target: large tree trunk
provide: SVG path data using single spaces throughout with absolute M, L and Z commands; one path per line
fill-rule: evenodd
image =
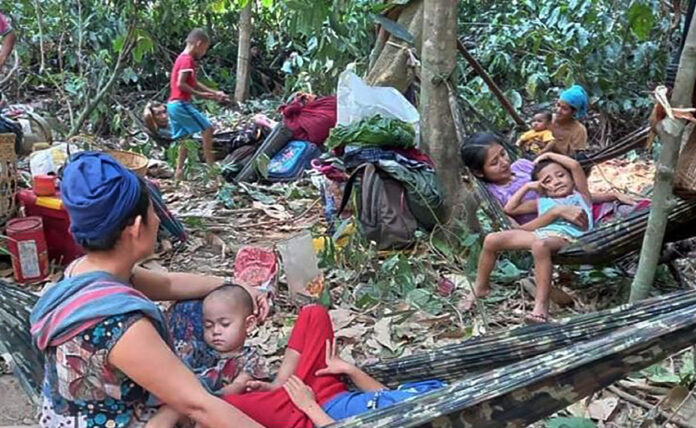
M 370 68 L 365 78 L 366 82 L 372 86 L 391 86 L 403 93 L 408 89 L 415 77 L 413 66 L 408 65 L 410 57 L 407 42 L 390 35 L 386 30 L 381 29 L 370 59 Z M 414 36 L 416 57 L 421 50 L 421 44 L 423 28 L 423 0 L 413 0 L 401 10 L 396 21 L 404 27 Z M 396 18 L 392 15 L 387 16 L 391 18 Z
M 658 124 L 658 131 L 662 145 L 658 164 L 656 171 L 651 210 L 640 256 L 639 265 L 631 289 L 630 300 L 635 301 L 647 298 L 653 282 L 665 232 L 669 198 L 672 194 L 672 187 L 684 125 L 683 121 L 668 116 Z M 672 107 L 688 107 L 691 103 L 696 77 L 696 19 L 692 19 L 681 56 L 671 103 Z
M 460 192 L 458 145 L 453 117 L 450 109 L 448 89 L 445 80 L 449 79 L 456 65 L 457 19 L 456 0 L 424 0 L 423 35 L 421 82 L 421 146 L 434 160 L 438 174 L 443 183 L 447 198 L 447 215 L 449 216 Z
M 250 78 L 250 56 L 252 25 L 252 6 L 253 0 L 249 0 L 246 5 L 242 10 L 239 19 L 239 35 L 236 80 L 236 84 L 234 98 L 236 102 L 241 103 L 247 100 L 249 94 Z

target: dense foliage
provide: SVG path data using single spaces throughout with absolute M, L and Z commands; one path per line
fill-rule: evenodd
M 101 103 L 88 119 L 93 132 L 112 133 L 119 131 L 126 116 L 125 107 L 140 106 L 147 99 L 165 99 L 170 67 L 191 27 L 205 27 L 215 42 L 203 63 L 201 78 L 210 85 L 232 93 L 235 82 L 239 10 L 248 0 L 156 0 L 139 2 L 120 0 L 1 0 L 0 9 L 10 15 L 21 38 L 17 50 L 21 58 L 19 69 L 4 90 L 5 97 L 15 101 L 38 89 L 55 94 L 52 109 L 67 118 L 64 131 L 74 125 L 84 107 L 114 75 L 118 77 L 109 93 L 110 102 Z M 659 0 L 514 0 L 502 2 L 490 0 L 466 0 L 459 2 L 459 32 L 471 50 L 510 97 L 514 105 L 527 111 L 555 98 L 559 89 L 575 81 L 585 85 L 592 97 L 595 110 L 624 119 L 643 115 L 650 101 L 645 93 L 661 80 L 675 34 L 670 25 L 671 16 Z M 353 61 L 359 71 L 364 71 L 374 39 L 374 17 L 385 5 L 367 0 L 290 0 L 284 1 L 256 0 L 253 15 L 251 97 L 284 96 L 298 90 L 325 93 L 333 91 L 338 73 Z M 512 125 L 482 80 L 460 59 L 459 86 L 461 95 L 498 128 Z M 405 3 L 401 0 L 384 3 Z
M 606 0 L 558 0 L 550 1 L 514 0 L 505 2 L 473 0 L 460 2 L 459 19 L 460 33 L 469 44 L 472 52 L 502 86 L 513 103 L 517 108 L 553 101 L 560 89 L 577 82 L 586 87 L 596 110 L 626 120 L 644 115 L 651 101 L 646 92 L 662 82 L 671 47 L 677 32 L 671 31 L 671 15 L 662 9 L 662 2 L 655 0 L 612 1 Z M 469 101 L 486 114 L 497 112 L 496 119 L 498 124 L 510 124 L 480 78 L 472 78 L 464 68 L 461 89 Z

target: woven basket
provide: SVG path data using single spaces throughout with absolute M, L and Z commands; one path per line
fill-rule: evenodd
M 16 207 L 15 202 L 15 197 L 17 189 L 17 172 L 15 146 L 15 134 L 11 133 L 0 134 L 0 224 L 4 224 L 8 220 L 14 216 Z
M 113 157 L 120 163 L 130 170 L 141 176 L 145 176 L 147 170 L 148 162 L 148 158 L 142 155 L 133 152 L 116 150 L 110 150 L 106 152 Z
M 685 199 L 696 199 L 696 130 L 692 132 L 688 141 L 680 153 L 674 183 L 674 194 Z

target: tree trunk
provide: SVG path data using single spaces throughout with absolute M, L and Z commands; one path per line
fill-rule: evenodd
M 370 59 L 370 67 L 364 81 L 371 86 L 392 86 L 404 94 L 415 78 L 413 65 L 409 64 L 410 58 L 408 44 L 404 41 L 392 36 L 382 29 Z M 414 36 L 415 44 L 414 49 L 417 57 L 421 49 L 421 44 L 423 28 L 423 0 L 412 0 L 403 8 L 396 21 L 404 27 Z
M 239 35 L 236 80 L 236 84 L 234 98 L 237 103 L 241 103 L 247 100 L 249 95 L 250 75 L 250 56 L 252 25 L 252 6 L 253 0 L 249 0 L 246 5 L 241 11 L 239 19 Z
M 667 220 L 668 200 L 672 193 L 673 180 L 677 163 L 684 122 L 678 119 L 673 119 L 668 116 L 658 124 L 658 132 L 662 143 L 662 147 L 656 171 L 652 202 L 647 228 L 642 247 L 637 271 L 631 288 L 630 301 L 637 301 L 648 297 L 651 288 L 654 280 L 655 272 L 662 246 Z M 696 19 L 692 19 L 681 55 L 675 84 L 671 101 L 672 107 L 686 107 L 690 106 L 696 78 Z
M 450 108 L 449 95 L 446 83 L 456 66 L 457 16 L 456 0 L 424 0 L 423 35 L 421 82 L 421 146 L 434 160 L 438 174 L 443 184 L 446 195 L 447 216 L 449 216 L 460 192 L 460 173 L 457 138 L 453 117 Z

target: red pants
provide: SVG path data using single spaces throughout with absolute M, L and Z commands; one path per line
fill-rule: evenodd
M 288 347 L 300 353 L 299 363 L 294 374 L 312 389 L 319 404 L 322 405 L 338 394 L 347 390 L 345 384 L 336 376 L 315 376 L 316 371 L 325 367 L 326 347 L 326 340 L 333 340 L 334 335 L 331 321 L 327 311 L 321 305 L 311 305 L 302 309 L 290 336 Z M 233 405 L 253 419 L 268 428 L 313 428 L 314 426 L 309 418 L 292 403 L 287 393 L 282 387 L 273 391 L 265 392 L 257 392 L 227 396 L 223 399 Z

